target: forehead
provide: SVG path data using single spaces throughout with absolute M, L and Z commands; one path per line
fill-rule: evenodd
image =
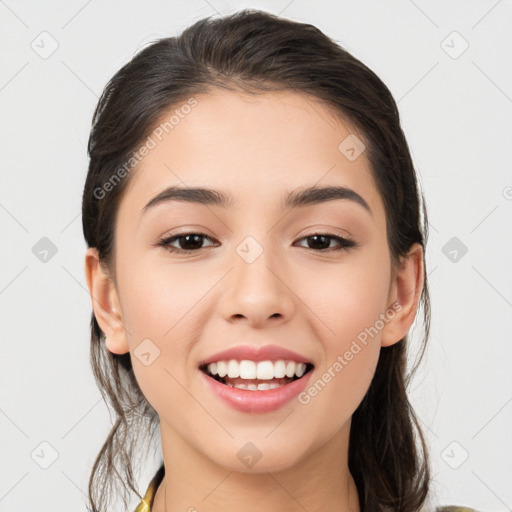
M 364 152 L 357 159 L 349 159 L 343 151 L 351 137 L 364 138 L 351 125 L 331 108 L 310 95 L 289 91 L 274 91 L 255 95 L 215 89 L 207 94 L 201 94 L 174 106 L 160 119 L 151 135 L 151 148 L 132 172 L 129 186 L 125 192 L 121 206 L 132 212 L 142 213 L 143 208 L 157 193 L 170 186 L 198 186 L 223 190 L 233 197 L 235 208 L 254 202 L 262 207 L 280 203 L 287 192 L 301 187 L 339 185 L 351 188 L 361 195 L 378 210 L 383 208 L 371 175 L 369 163 Z

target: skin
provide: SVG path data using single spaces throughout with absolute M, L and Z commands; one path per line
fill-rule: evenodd
M 351 162 L 337 149 L 341 141 L 355 130 L 326 106 L 310 96 L 288 91 L 267 93 L 253 97 L 241 92 L 215 90 L 196 97 L 198 104 L 139 164 L 120 204 L 115 234 L 115 267 L 108 272 L 99 265 L 95 248 L 87 249 L 85 269 L 94 312 L 112 353 L 131 353 L 135 375 L 143 393 L 159 415 L 166 475 L 156 494 L 153 512 L 181 510 L 220 511 L 360 511 L 356 486 L 347 466 L 351 417 L 365 395 L 375 371 L 381 347 L 395 344 L 407 333 L 414 319 L 423 285 L 422 247 L 415 244 L 399 266 L 392 268 L 387 239 L 384 205 L 374 182 L 365 153 Z M 316 365 L 310 383 L 314 383 L 346 351 L 365 328 L 373 325 L 397 300 L 402 308 L 307 405 L 294 400 L 275 412 L 260 414 L 241 413 L 220 402 L 199 378 L 198 362 L 218 351 L 241 344 L 265 345 L 272 342 L 307 356 Z M 200 186 L 219 189 L 234 196 L 236 203 L 231 209 L 180 202 L 162 203 L 142 214 L 142 207 L 169 185 Z M 280 210 L 281 199 L 292 189 L 311 186 L 347 186 L 362 196 L 371 208 L 371 214 L 353 200 L 335 200 L 287 211 Z M 201 232 L 208 235 L 193 255 L 173 253 L 155 244 L 162 238 L 177 233 Z M 264 248 L 259 258 L 249 265 L 235 250 L 249 234 Z M 319 233 L 335 234 L 355 240 L 357 247 L 336 251 L 338 244 L 329 238 L 323 246 L 306 237 Z M 133 352 L 148 337 L 161 353 L 149 366 L 142 364 Z M 249 469 L 236 456 L 247 442 L 255 444 L 263 457 Z M 175 248 L 189 248 L 194 245 L 182 239 L 172 242 Z M 330 253 L 317 249 L 330 246 Z

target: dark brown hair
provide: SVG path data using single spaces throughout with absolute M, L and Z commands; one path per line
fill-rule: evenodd
M 385 206 L 389 250 L 395 265 L 416 242 L 425 247 L 428 225 L 424 199 L 401 126 L 397 106 L 388 88 L 371 70 L 314 26 L 289 20 L 261 11 L 247 9 L 228 16 L 200 19 L 177 37 L 163 38 L 144 48 L 116 73 L 106 86 L 95 110 L 88 146 L 90 162 L 83 195 L 82 216 L 84 236 L 89 247 L 97 247 L 102 265 L 115 276 L 113 239 L 118 205 L 131 176 L 129 172 L 120 172 L 165 114 L 194 96 L 216 88 L 260 94 L 266 91 L 283 90 L 306 93 L 330 106 L 333 112 L 356 128 L 364 139 L 372 173 Z M 427 499 L 430 476 L 427 444 L 406 392 L 408 384 L 424 354 L 430 327 L 430 304 L 426 277 L 419 305 L 423 312 L 422 351 L 412 371 L 406 376 L 407 336 L 394 345 L 382 348 L 374 377 L 366 395 L 353 415 L 349 447 L 349 467 L 358 489 L 361 511 L 374 512 L 390 508 L 395 512 L 416 512 Z M 145 439 L 154 435 L 159 418 L 142 393 L 135 379 L 129 354 L 115 355 L 106 349 L 101 331 L 93 313 L 91 320 L 91 362 L 95 378 L 103 396 L 111 405 L 116 415 L 112 428 L 96 459 L 89 481 L 89 497 L 93 512 L 106 511 L 109 498 L 117 486 L 126 505 L 130 489 L 140 498 L 134 476 L 134 454 L 140 453 L 139 434 Z M 115 176 L 124 178 L 117 183 L 111 181 Z

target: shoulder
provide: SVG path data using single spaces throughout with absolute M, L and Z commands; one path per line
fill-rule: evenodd
M 480 512 L 475 509 L 463 506 L 457 506 L 452 505 L 448 506 L 437 507 L 434 512 Z
M 418 512 L 482 512 L 470 507 L 459 505 L 445 505 L 439 506 L 431 502 L 426 502 Z

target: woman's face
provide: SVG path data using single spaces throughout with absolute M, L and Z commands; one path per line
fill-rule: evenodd
M 351 416 L 365 395 L 374 374 L 381 346 L 399 341 L 386 335 L 397 311 L 391 307 L 396 296 L 387 241 L 384 205 L 374 183 L 364 148 L 353 141 L 354 130 L 314 98 L 292 92 L 273 92 L 251 97 L 246 94 L 215 90 L 210 94 L 196 96 L 193 109 L 176 107 L 165 118 L 180 110 L 171 128 L 154 131 L 148 152 L 135 170 L 119 207 L 115 233 L 115 302 L 124 328 L 107 332 L 109 350 L 118 354 L 130 351 L 134 372 L 143 393 L 159 415 L 163 438 L 191 449 L 196 455 L 236 471 L 255 472 L 288 468 L 328 446 L 347 443 Z M 240 408 L 222 400 L 198 365 L 221 351 L 242 346 L 256 349 L 270 345 L 290 350 L 314 365 L 295 394 L 280 403 L 281 390 L 241 391 L 217 383 L 213 384 L 235 400 L 244 393 Z M 169 187 L 216 189 L 231 200 L 230 205 L 171 199 L 152 200 Z M 341 187 L 351 192 L 293 206 L 284 206 L 287 197 L 307 188 Z M 278 395 L 275 403 L 265 405 L 249 393 Z M 315 235 L 336 236 L 354 242 L 345 248 L 335 239 Z M 246 455 L 262 456 L 254 465 L 248 464 Z M 182 235 L 163 246 L 159 241 Z M 199 232 L 203 237 L 184 237 Z

